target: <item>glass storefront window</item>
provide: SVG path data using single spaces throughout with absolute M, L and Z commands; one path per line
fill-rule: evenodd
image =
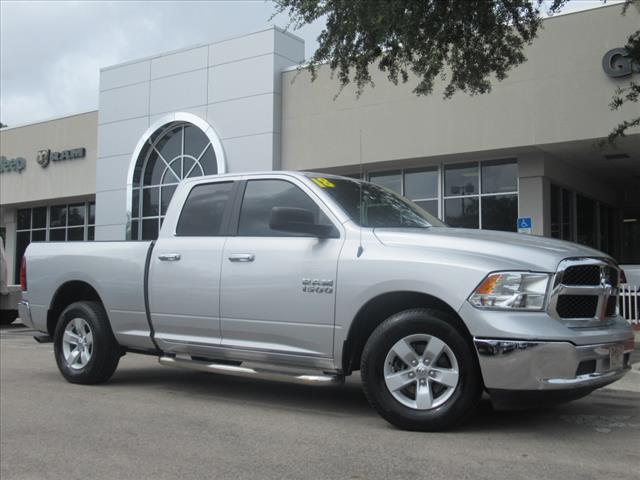
M 479 229 L 479 201 L 477 197 L 463 197 L 459 198 L 445 199 L 445 223 L 452 227 L 471 228 Z
M 31 209 L 20 209 L 17 213 L 17 229 L 29 229 L 31 226 Z
M 597 248 L 598 244 L 597 225 L 597 217 L 598 213 L 596 207 L 596 201 L 578 194 L 576 197 L 577 238 L 577 242 L 584 245 L 592 246 Z
M 562 211 L 561 234 L 561 239 L 574 241 L 574 220 L 575 216 L 574 211 L 574 201 L 573 192 L 563 189 L 561 197 Z
M 561 203 L 560 199 L 561 193 L 561 189 L 555 185 L 551 185 L 550 194 L 550 222 L 551 238 L 562 238 L 561 225 Z
M 370 182 L 391 190 L 399 194 L 403 195 L 402 182 L 402 172 L 387 172 L 383 173 L 370 173 Z
M 619 249 L 616 243 L 618 236 L 616 227 L 618 219 L 614 208 L 582 195 L 556 185 L 551 185 L 550 195 L 551 223 L 551 237 L 575 242 L 601 250 L 615 257 L 618 257 Z
M 479 181 L 478 174 L 478 162 L 464 164 L 457 164 L 445 166 L 444 175 L 444 184 L 445 196 L 460 196 L 478 194 L 479 192 L 478 185 Z
M 420 206 L 420 207 L 434 216 L 439 218 L 438 207 L 438 201 L 437 199 L 435 200 L 430 200 L 414 201 L 414 203 Z
M 84 225 L 85 215 L 85 203 L 80 204 L 68 205 L 68 226 Z
M 61 205 L 55 206 L 50 207 L 50 227 L 62 227 L 66 226 L 67 206 L 65 205 Z
M 503 160 L 499 161 L 482 162 L 482 193 L 486 194 L 491 193 L 499 193 L 514 192 L 518 190 L 517 180 L 517 163 L 511 160 Z
M 33 223 L 32 228 L 36 229 L 37 228 L 46 228 L 47 216 L 47 207 L 32 208 L 32 221 Z
M 72 241 L 93 240 L 95 235 L 95 202 L 79 203 L 68 205 L 58 205 L 21 209 L 17 213 L 17 222 L 15 267 L 15 282 L 19 284 L 19 273 L 22 257 L 29 243 L 33 242 L 56 241 Z
M 515 231 L 518 214 L 518 195 L 496 195 L 494 196 L 482 196 L 482 229 L 505 231 Z
M 431 199 L 438 199 L 438 181 L 439 177 L 437 168 L 430 168 L 432 169 L 418 170 L 410 170 L 405 172 L 404 181 L 404 196 L 412 200 Z
M 501 160 L 445 165 L 441 168 L 433 167 L 387 172 L 376 172 L 368 174 L 370 181 L 395 191 L 408 198 L 430 213 L 444 219 L 446 223 L 456 227 L 475 228 L 509 231 L 516 231 L 516 224 L 518 213 L 518 168 L 516 159 Z M 438 214 L 440 201 L 443 201 L 442 215 Z M 442 182 L 442 193 L 440 193 L 440 182 Z

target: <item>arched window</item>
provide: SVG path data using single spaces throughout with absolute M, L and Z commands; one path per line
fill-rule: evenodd
M 156 238 L 172 197 L 178 184 L 182 179 L 213 174 L 224 173 L 224 160 L 220 158 L 223 154 L 219 140 L 211 128 L 198 118 L 199 126 L 189 121 L 182 121 L 175 118 L 180 114 L 174 114 L 169 122 L 157 127 L 157 123 L 141 140 L 132 160 L 134 169 L 130 173 L 130 220 L 127 235 L 131 240 L 151 240 Z

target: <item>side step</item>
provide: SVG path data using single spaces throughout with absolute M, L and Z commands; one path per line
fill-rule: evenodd
M 180 358 L 165 356 L 161 356 L 158 361 L 162 365 L 221 374 L 286 382 L 309 385 L 335 386 L 344 383 L 344 376 L 337 374 L 305 374 L 284 368 L 279 370 L 275 367 L 268 368 L 258 367 L 240 366 Z

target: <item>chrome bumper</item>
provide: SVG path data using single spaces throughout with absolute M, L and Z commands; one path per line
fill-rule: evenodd
M 18 303 L 18 311 L 19 317 L 22 323 L 27 326 L 31 328 L 35 328 L 32 320 L 30 306 L 28 301 L 23 300 Z
M 633 344 L 633 337 L 629 340 L 594 345 L 576 346 L 568 342 L 545 342 L 510 340 L 474 339 L 485 387 L 489 389 L 534 391 L 539 390 L 562 390 L 598 388 L 622 378 L 630 368 L 629 359 Z M 622 366 L 612 366 L 610 362 L 610 351 L 617 349 L 623 349 Z

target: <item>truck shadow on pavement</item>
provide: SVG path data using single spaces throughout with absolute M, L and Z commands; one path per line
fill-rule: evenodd
M 259 406 L 263 408 L 298 412 L 314 415 L 351 418 L 358 417 L 381 428 L 396 429 L 378 416 L 368 403 L 362 390 L 358 374 L 348 378 L 344 385 L 327 387 L 300 385 L 256 379 L 251 379 L 200 372 L 180 371 L 159 368 L 155 369 L 120 369 L 105 387 L 113 389 L 122 388 L 161 391 L 166 395 L 191 401 L 231 402 L 236 405 Z M 603 432 L 618 428 L 630 428 L 640 432 L 640 393 L 599 390 L 584 398 L 572 402 L 533 409 L 504 411 L 494 410 L 488 396 L 484 395 L 473 417 L 456 430 L 470 433 L 481 433 L 489 431 L 519 432 L 532 427 L 539 433 L 544 432 L 557 435 L 558 421 L 570 426 Z

